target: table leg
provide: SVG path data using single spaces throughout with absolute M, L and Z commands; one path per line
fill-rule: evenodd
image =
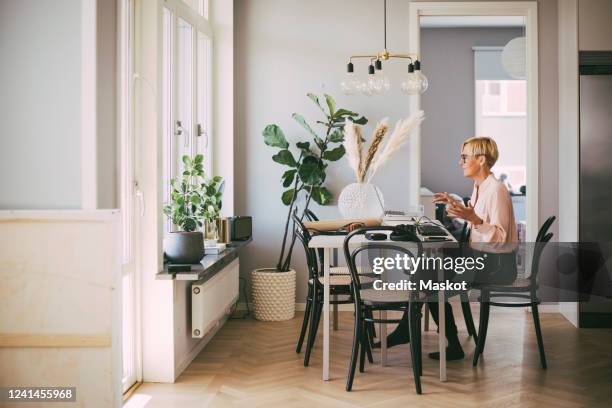
M 380 334 L 381 354 L 381 366 L 387 366 L 387 324 L 381 322 L 379 330 Z M 380 316 L 381 320 L 387 320 L 387 311 L 380 310 Z
M 324 248 L 324 292 L 323 315 L 323 380 L 328 382 L 329 378 L 330 337 L 329 324 L 329 312 L 330 290 L 329 279 L 330 281 L 330 252 L 329 248 Z
M 333 305 L 333 330 L 336 331 L 338 330 L 338 304 L 336 303 L 338 299 L 338 295 L 333 295 L 334 304 Z M 338 266 L 338 249 L 334 247 L 332 257 L 333 261 L 332 261 L 334 266 Z

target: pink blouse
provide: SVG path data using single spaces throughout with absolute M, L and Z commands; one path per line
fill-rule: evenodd
M 514 215 L 511 197 L 505 185 L 496 179 L 492 173 L 478 186 L 474 183 L 474 188 L 471 198 L 471 203 L 477 216 L 483 220 L 483 224 L 475 225 L 470 224 L 471 230 L 470 241 L 472 248 L 488 252 L 504 253 L 513 251 L 517 247 L 518 235 Z

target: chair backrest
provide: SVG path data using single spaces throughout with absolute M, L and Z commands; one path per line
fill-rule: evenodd
M 550 216 L 542 225 L 538 233 L 536 238 L 536 242 L 542 242 L 543 239 L 546 235 L 547 234 L 550 227 L 556 219 L 556 217 L 554 216 Z
M 553 232 L 547 233 L 548 230 L 557 217 L 551 216 L 544 222 L 539 231 L 534 244 L 534 250 L 531 267 L 531 271 L 530 278 L 532 290 L 535 290 L 537 283 L 537 279 L 539 271 L 539 266 L 542 253 L 545 247 L 550 240 L 553 236 Z
M 308 209 L 306 209 L 304 214 L 307 220 L 308 219 L 310 221 L 319 221 L 319 219 L 312 210 Z
M 297 214 L 297 208 L 293 211 L 292 217 L 294 224 L 294 235 L 301 243 L 303 247 L 307 263 L 309 274 L 309 279 L 314 279 L 314 283 L 316 284 L 319 271 L 316 253 L 314 249 L 309 247 L 309 243 L 311 238 L 310 234 Z
M 368 227 L 360 228 L 348 234 L 343 243 L 343 250 L 352 281 L 353 295 L 356 306 L 361 305 L 361 300 L 360 291 L 363 285 L 360 279 L 361 276 L 357 267 L 357 260 L 360 254 L 366 251 L 380 250 L 391 251 L 397 254 L 404 254 L 411 258 L 416 257 L 420 257 L 422 253 L 422 244 L 419 242 L 415 242 L 417 248 L 416 255 L 409 249 L 394 243 L 377 241 L 369 241 L 351 250 L 352 242 L 355 238 L 364 236 L 367 232 L 390 232 L 394 230 L 394 227 L 388 226 L 376 226 L 374 227 Z

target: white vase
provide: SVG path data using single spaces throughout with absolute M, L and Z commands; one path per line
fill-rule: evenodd
M 384 214 L 384 200 L 381 191 L 374 185 L 370 183 L 353 183 L 346 186 L 340 194 L 338 202 L 339 210 L 343 218 L 381 218 Z

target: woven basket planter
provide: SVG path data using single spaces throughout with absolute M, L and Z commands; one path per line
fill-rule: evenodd
M 252 296 L 254 317 L 258 320 L 265 321 L 283 321 L 292 319 L 295 314 L 296 273 L 294 269 L 286 272 L 278 272 L 273 268 L 262 268 L 253 270 L 251 277 Z

